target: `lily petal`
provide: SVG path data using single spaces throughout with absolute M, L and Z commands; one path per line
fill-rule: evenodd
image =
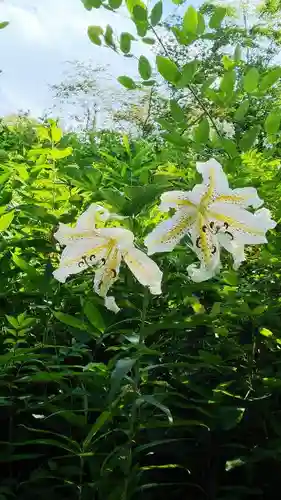
M 270 229 L 274 228 L 276 224 L 271 218 L 270 210 L 263 208 L 253 214 L 238 206 L 220 202 L 215 202 L 209 207 L 208 216 L 220 224 L 227 224 L 227 233 L 231 235 L 238 243 L 243 245 L 248 244 L 261 244 L 267 242 L 266 236 L 266 232 Z
M 215 200 L 217 202 L 221 202 L 238 205 L 245 208 L 251 206 L 254 208 L 258 208 L 263 204 L 263 200 L 259 197 L 255 188 L 251 187 L 246 187 L 244 188 L 240 188 L 232 190 L 227 194 L 223 194 L 218 196 Z
M 172 217 L 162 222 L 154 228 L 152 232 L 147 235 L 144 242 L 148 249 L 148 255 L 151 255 L 157 252 L 165 252 L 172 251 L 174 248 L 187 233 L 191 227 L 195 220 L 195 210 L 191 209 L 181 209 L 175 213 Z
M 215 199 L 218 195 L 226 193 L 229 191 L 229 187 L 227 177 L 223 171 L 222 166 L 215 159 L 211 159 L 206 162 L 197 162 L 196 167 L 198 172 L 202 175 L 203 179 L 203 183 L 205 188 L 205 193 L 200 202 L 206 204 Z M 193 191 L 194 195 L 198 189 L 195 185 L 195 187 Z M 202 187 L 199 184 L 198 187 Z
M 174 190 L 176 191 L 171 191 L 163 193 L 161 196 L 161 202 L 159 206 L 159 210 L 163 212 L 168 212 L 169 209 L 172 208 L 178 209 L 191 207 L 195 208 L 195 206 L 190 200 L 190 192 L 188 191 L 178 191 Z
M 120 267 L 121 259 L 121 254 L 117 246 L 113 246 L 106 259 L 105 263 L 95 271 L 94 285 L 94 289 L 96 293 L 102 297 L 106 297 L 108 291 L 118 277 Z
M 101 259 L 105 258 L 107 251 L 107 241 L 101 238 L 86 238 L 81 241 L 76 242 L 71 245 L 66 246 L 61 255 L 59 267 L 53 272 L 53 276 L 59 281 L 63 283 L 65 282 L 67 277 L 73 274 L 77 274 L 92 266 L 96 265 Z
M 114 297 L 112 296 L 106 296 L 104 302 L 105 307 L 109 310 L 115 313 L 116 315 L 120 310 L 120 309 L 117 305 Z
M 126 263 L 139 282 L 144 286 L 148 286 L 151 293 L 156 295 L 161 294 L 161 283 L 163 274 L 156 263 L 151 259 L 142 251 L 133 246 L 122 253 L 123 258 Z
M 81 241 L 85 238 L 98 237 L 99 235 L 98 230 L 93 229 L 87 230 L 80 228 L 75 227 L 71 227 L 62 223 L 60 223 L 57 231 L 54 236 L 58 242 L 62 245 L 74 244 L 76 242 Z
M 96 227 L 96 223 L 100 221 L 105 222 L 109 219 L 110 215 L 109 211 L 100 205 L 96 204 L 91 204 L 87 209 L 77 220 L 76 229 L 92 230 Z
M 197 283 L 205 281 L 210 279 L 216 275 L 219 271 L 220 270 L 220 266 L 217 267 L 212 269 L 207 268 L 203 265 L 201 264 L 200 268 L 195 264 L 191 264 L 187 269 L 188 274 L 191 280 Z
M 233 260 L 233 268 L 236 270 L 240 267 L 241 263 L 245 261 L 246 259 L 244 248 L 244 245 L 239 245 L 236 241 L 231 239 L 228 234 L 223 233 L 219 233 L 218 236 L 219 241 L 222 247 L 230 253 L 232 254 Z
M 220 251 L 219 242 L 216 234 L 212 231 L 210 226 L 204 217 L 199 213 L 196 223 L 191 227 L 190 234 L 194 251 L 198 257 L 202 264 L 202 266 L 210 271 L 217 268 L 220 262 Z
M 102 237 L 106 238 L 108 241 L 111 240 L 115 242 L 119 249 L 121 249 L 132 246 L 133 244 L 134 239 L 134 235 L 131 231 L 124 228 L 119 227 L 115 227 L 113 228 L 103 228 L 99 230 Z

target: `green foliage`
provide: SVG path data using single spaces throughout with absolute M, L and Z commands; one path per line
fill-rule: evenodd
M 155 26 L 160 22 L 162 15 L 163 8 L 162 1 L 158 1 L 154 6 L 151 12 L 150 17 L 150 21 L 152 26 Z
M 151 66 L 148 60 L 145 56 L 141 56 L 140 55 L 138 68 L 140 76 L 145 80 L 149 80 L 150 76 L 151 78 L 152 71 Z
M 281 347 L 280 254 L 281 189 L 280 184 L 281 143 L 280 128 L 280 67 L 269 63 L 277 46 L 277 30 L 260 34 L 256 26 L 244 28 L 231 17 L 229 9 L 208 4 L 196 11 L 193 7 L 184 8 L 182 18 L 157 28 L 162 19 L 162 2 L 158 2 L 149 13 L 141 0 L 127 0 L 125 6 L 142 42 L 154 45 L 157 76 L 151 82 L 152 66 L 144 55 L 136 57 L 141 83 L 123 74 L 118 80 L 124 88 L 141 90 L 147 97 L 140 136 L 108 130 L 64 133 L 53 119 L 42 123 L 22 119 L 0 125 L 0 262 L 1 475 L 0 500 L 12 499 L 99 500 L 217 499 L 222 500 L 254 498 L 274 499 L 280 488 L 280 351 Z M 53 236 L 59 224 L 73 224 L 90 203 L 98 203 L 125 218 L 115 223 L 134 231 L 136 245 L 143 249 L 143 237 L 165 217 L 157 208 L 162 192 L 191 190 L 198 179 L 194 163 L 213 157 L 221 162 L 233 188 L 255 187 L 279 225 L 268 234 L 268 244 L 246 247 L 247 261 L 236 271 L 224 255 L 222 271 L 216 278 L 202 283 L 191 282 L 185 268 L 194 261 L 192 250 L 184 237 L 173 251 L 154 256 L 164 273 L 162 295 L 153 296 L 137 282 L 126 267 L 122 267 L 113 292 L 121 309 L 117 316 L 105 308 L 102 299 L 93 291 L 93 271 L 91 267 L 61 283 L 53 278 L 62 250 Z M 88 27 L 90 41 L 116 51 L 119 46 L 113 37 L 113 28 Z M 119 9 L 121 0 L 82 0 L 86 8 Z M 126 57 L 133 55 L 131 43 L 138 35 L 120 34 L 120 49 Z M 164 28 L 173 34 L 173 43 L 161 38 Z M 157 91 L 160 79 L 164 92 Z M 264 36 L 270 40 L 265 51 Z
M 137 86 L 133 80 L 133 79 L 124 75 L 125 76 L 120 76 L 118 79 L 119 83 L 122 85 L 126 88 L 132 90 L 137 88 Z
M 175 63 L 171 60 L 165 57 L 161 56 L 157 56 L 156 60 L 157 68 L 162 77 L 169 82 L 174 84 L 178 81 L 180 77 L 180 73 Z
M 183 20 L 183 32 L 186 34 L 191 33 L 195 34 L 197 30 L 198 22 L 198 15 L 196 9 L 193 8 L 195 7 L 189 6 L 184 15 Z

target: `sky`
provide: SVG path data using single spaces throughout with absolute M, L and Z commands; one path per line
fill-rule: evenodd
M 125 58 L 121 55 L 117 55 L 111 50 L 93 45 L 87 37 L 87 27 L 92 24 L 104 27 L 110 23 L 117 34 L 123 31 L 134 32 L 133 24 L 126 14 L 113 13 L 102 8 L 87 11 L 80 0 L 0 0 L 0 22 L 9 21 L 9 26 L 0 31 L 0 68 L 2 72 L 0 76 L 0 116 L 15 113 L 19 110 L 28 111 L 34 116 L 40 116 L 53 105 L 53 96 L 50 85 L 58 83 L 62 80 L 66 69 L 66 61 L 78 60 L 92 63 L 94 65 L 108 65 L 110 74 L 115 85 L 116 78 L 123 74 L 136 74 L 137 60 Z M 149 57 L 149 46 L 141 43 L 133 51 L 137 55 L 142 53 Z M 175 5 L 165 0 L 165 6 L 166 14 L 175 9 Z M 195 0 L 192 3 L 195 7 L 199 0 Z
M 125 10 L 113 13 L 103 8 L 87 11 L 84 7 L 81 0 L 0 0 L 0 22 L 9 21 L 9 26 L 0 31 L 0 93 L 0 116 L 16 113 L 20 110 L 29 111 L 32 116 L 36 117 L 41 116 L 54 105 L 53 93 L 49 86 L 60 83 L 63 79 L 67 68 L 66 61 L 72 61 L 77 60 L 92 64 L 94 68 L 98 65 L 108 66 L 110 85 L 114 85 L 119 92 L 120 85 L 116 81 L 118 76 L 125 74 L 132 76 L 137 75 L 137 60 L 125 58 L 104 47 L 98 47 L 91 43 L 87 35 L 87 29 L 89 25 L 99 25 L 103 27 L 110 23 L 117 35 L 124 31 L 134 32 L 134 25 Z M 182 7 L 177 6 L 170 0 L 163 0 L 164 8 L 164 17 L 175 11 L 185 10 L 189 4 L 198 7 L 203 0 L 186 0 Z M 155 59 L 150 47 L 140 42 L 134 44 L 133 53 L 137 56 L 143 54 L 150 59 Z M 148 0 L 152 6 L 158 0 Z M 233 0 L 236 6 L 241 0 Z M 247 0 L 255 4 L 258 0 Z

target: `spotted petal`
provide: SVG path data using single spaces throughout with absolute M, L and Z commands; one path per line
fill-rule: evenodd
M 229 234 L 222 233 L 218 233 L 218 239 L 221 246 L 230 253 L 232 254 L 233 260 L 233 268 L 236 270 L 240 267 L 241 263 L 246 260 L 245 252 L 244 249 L 244 245 L 238 244 L 236 240 L 232 240 L 232 239 L 229 235 Z
M 119 249 L 130 247 L 133 245 L 134 238 L 134 234 L 130 231 L 124 228 L 119 227 L 116 227 L 112 228 L 102 228 L 98 231 L 100 231 L 100 235 L 110 241 L 110 240 L 115 242 Z
M 59 267 L 53 272 L 53 276 L 59 281 L 63 283 L 65 282 L 68 276 L 79 273 L 92 266 L 96 265 L 101 260 L 105 258 L 107 251 L 107 241 L 101 238 L 86 238 L 81 241 L 77 241 L 71 245 L 67 245 L 61 255 Z
M 106 297 L 109 290 L 118 277 L 120 267 L 121 259 L 121 254 L 119 250 L 116 246 L 113 246 L 108 254 L 104 264 L 97 269 L 95 273 L 94 285 L 94 289 L 96 293 L 102 297 Z
M 270 211 L 264 208 L 257 211 L 253 214 L 238 206 L 220 202 L 215 202 L 209 207 L 208 216 L 219 223 L 228 225 L 227 232 L 236 240 L 238 244 L 261 244 L 267 242 L 266 236 L 266 232 L 270 229 L 274 228 L 276 224 L 271 218 Z
M 212 232 L 210 227 L 207 222 L 200 213 L 196 222 L 190 230 L 190 234 L 193 245 L 193 249 L 195 252 L 201 263 L 200 273 L 204 272 L 205 275 L 210 274 L 210 276 L 214 275 L 220 267 L 220 248 L 218 239 L 216 234 Z M 194 268 L 191 269 L 194 271 Z
M 159 269 L 158 265 L 143 252 L 133 246 L 123 253 L 124 260 L 132 272 L 140 283 L 144 286 L 148 286 L 151 293 L 156 295 L 161 293 L 161 282 L 163 273 Z
M 222 202 L 230 204 L 238 205 L 245 208 L 251 206 L 254 208 L 258 208 L 263 204 L 263 200 L 259 197 L 255 188 L 251 187 L 246 187 L 244 188 L 240 188 L 228 191 L 228 193 L 219 195 L 214 201 L 218 202 Z
M 174 248 L 187 233 L 191 227 L 195 220 L 196 211 L 192 208 L 182 209 L 178 211 L 170 218 L 162 222 L 154 228 L 152 232 L 148 234 L 144 241 L 144 242 L 148 249 L 148 255 L 151 255 L 157 252 L 165 252 L 172 251 Z
M 161 202 L 159 206 L 159 210 L 163 212 L 167 212 L 170 208 L 178 209 L 192 207 L 194 208 L 195 206 L 190 200 L 190 191 L 178 191 L 174 190 L 176 191 L 171 191 L 163 193 L 161 196 Z
M 106 222 L 110 216 L 110 212 L 106 209 L 100 205 L 96 204 L 91 204 L 86 211 L 82 213 L 80 217 L 77 220 L 76 229 L 91 230 L 95 228 L 97 223 L 101 221 Z
M 71 227 L 65 224 L 60 223 L 57 231 L 54 236 L 58 242 L 62 245 L 67 245 L 72 244 L 76 242 L 82 242 L 83 239 L 88 238 L 98 237 L 98 231 L 93 228 L 90 230 L 86 230 L 81 228 L 75 227 Z
M 192 194 L 191 201 L 195 200 L 196 198 L 200 197 L 200 203 L 206 205 L 212 201 L 221 194 L 225 194 L 229 191 L 229 187 L 227 177 L 223 170 L 221 165 L 215 159 L 211 159 L 206 162 L 197 162 L 196 167 L 198 172 L 202 175 L 203 179 L 203 185 L 198 185 L 193 189 Z

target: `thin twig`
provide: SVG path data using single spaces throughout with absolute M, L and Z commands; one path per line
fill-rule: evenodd
M 143 131 L 143 135 L 144 133 L 145 127 L 150 117 L 151 108 L 152 100 L 152 96 L 153 90 L 151 87 L 150 91 L 148 107 L 148 110 L 147 115 L 144 122 L 142 127 Z

